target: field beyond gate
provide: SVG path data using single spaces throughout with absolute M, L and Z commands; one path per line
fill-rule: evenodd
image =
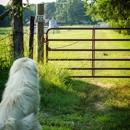
M 76 77 L 83 78 L 130 78 L 130 36 L 125 36 L 125 37 L 121 34 L 115 33 L 114 30 L 122 31 L 127 30 L 130 28 L 123 29 L 125 28 L 51 28 L 53 29 L 49 29 L 46 35 L 46 61 L 49 62 L 56 64 L 68 69 L 73 70 L 73 78 L 78 78 Z

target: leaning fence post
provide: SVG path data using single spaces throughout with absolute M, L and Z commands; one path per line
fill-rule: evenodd
M 36 9 L 36 15 L 37 29 L 37 60 L 38 62 L 42 62 L 43 64 L 44 60 L 44 4 L 37 4 Z
M 30 35 L 29 42 L 29 58 L 32 58 L 33 60 L 33 47 L 34 33 L 34 16 L 31 16 L 30 19 L 30 32 L 28 33 L 30 33 L 29 37 Z

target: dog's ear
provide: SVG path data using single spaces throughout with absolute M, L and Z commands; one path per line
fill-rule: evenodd
M 21 69 L 23 65 L 23 63 L 22 65 L 23 61 L 20 57 L 20 59 L 18 59 L 14 61 L 12 66 L 11 67 L 10 72 L 10 76 L 14 74 L 18 71 L 21 70 Z

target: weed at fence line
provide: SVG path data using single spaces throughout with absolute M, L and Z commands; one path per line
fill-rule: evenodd
M 48 105 L 52 105 L 47 103 L 50 102 L 51 102 L 51 101 L 47 100 L 51 98 L 51 99 L 53 103 L 53 101 L 57 104 L 52 104 L 55 105 L 57 108 L 57 106 L 60 102 L 61 104 L 63 103 L 58 101 L 60 101 L 60 97 L 58 100 L 58 95 L 53 95 L 53 92 L 57 92 L 56 93 L 60 90 L 63 90 L 63 94 L 67 88 L 68 91 L 70 87 L 71 78 L 70 80 L 69 76 L 70 76 L 68 72 L 62 69 L 60 69 L 55 66 L 49 65 L 47 65 L 43 67 L 43 65 L 41 69 L 40 67 L 40 71 L 41 87 L 41 94 L 44 90 L 44 93 L 46 88 L 46 94 L 43 95 L 43 99 L 42 97 L 41 100 L 44 100 L 44 104 L 40 104 L 43 105 L 44 105 L 44 108 L 46 104 L 48 108 Z M 49 91 L 50 94 L 48 96 L 46 95 Z M 63 96 L 65 96 L 64 94 Z

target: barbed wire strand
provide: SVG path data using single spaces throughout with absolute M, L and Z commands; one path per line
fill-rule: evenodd
M 56 48 L 52 48 L 55 49 L 64 48 L 70 46 L 71 46 L 78 43 L 80 41 L 76 41 L 76 42 L 70 44 L 64 45 Z M 50 45 L 49 48 L 51 48 Z

